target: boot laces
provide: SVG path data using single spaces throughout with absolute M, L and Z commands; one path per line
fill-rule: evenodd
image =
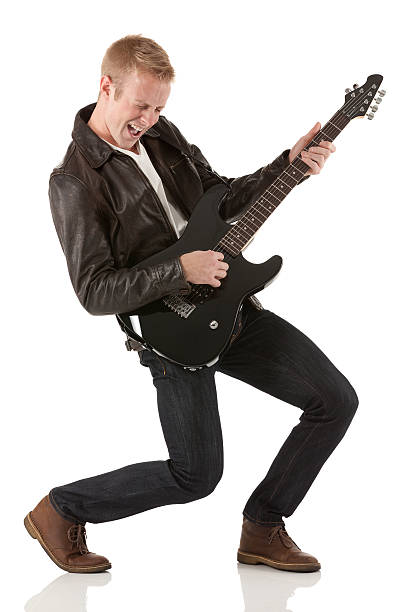
M 270 544 L 275 537 L 279 537 L 281 542 L 286 548 L 290 548 L 294 545 L 299 548 L 289 535 L 283 525 L 277 525 L 269 532 L 268 537 L 268 543 Z
M 68 539 L 72 544 L 72 548 L 77 547 L 81 555 L 82 554 L 87 554 L 89 551 L 86 544 L 86 533 L 85 526 L 81 524 L 74 524 L 69 528 L 67 533 L 68 535 Z

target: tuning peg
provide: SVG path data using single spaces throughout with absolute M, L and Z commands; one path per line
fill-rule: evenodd
M 371 120 L 373 119 L 375 115 L 373 113 L 369 113 L 368 115 L 367 113 L 367 117 L 370 121 Z
M 379 96 L 383 97 L 386 93 L 386 90 L 381 90 L 378 92 Z
M 350 93 L 352 90 L 353 89 L 347 88 L 346 87 L 345 92 L 346 94 Z
M 359 87 L 360 86 L 356 83 L 357 84 L 353 84 L 353 88 L 355 89 Z
M 379 97 L 374 100 L 377 104 L 380 104 L 382 102 L 382 98 L 380 97 Z
M 373 105 L 370 107 L 374 113 L 378 110 L 378 106 L 374 105 Z

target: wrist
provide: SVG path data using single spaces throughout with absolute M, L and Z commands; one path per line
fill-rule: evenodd
M 187 275 L 185 267 L 182 260 L 183 256 L 184 255 L 180 255 L 178 258 L 179 260 L 181 269 L 184 277 L 187 282 Z

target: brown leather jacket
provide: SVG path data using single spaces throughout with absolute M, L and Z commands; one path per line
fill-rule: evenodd
M 186 280 L 178 257 L 155 266 L 143 266 L 143 260 L 172 244 L 177 238 L 160 201 L 149 181 L 131 157 L 112 148 L 94 133 L 87 124 L 96 104 L 92 103 L 77 112 L 72 133 L 72 140 L 62 161 L 51 173 L 49 183 L 49 197 L 54 224 L 65 256 L 72 285 L 82 306 L 93 316 L 128 312 L 168 294 L 189 292 L 190 286 Z M 140 138 L 166 190 L 187 218 L 204 192 L 217 182 L 224 182 L 231 188 L 220 209 L 221 216 L 228 222 L 236 220 L 288 164 L 289 149 L 285 150 L 271 163 L 251 174 L 237 178 L 226 178 L 214 172 L 198 147 L 188 143 L 176 126 L 162 115 L 156 124 Z M 250 297 L 249 301 L 256 308 L 263 308 L 258 299 Z

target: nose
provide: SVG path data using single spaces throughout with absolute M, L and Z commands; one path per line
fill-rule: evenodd
M 155 123 L 154 110 L 152 109 L 143 109 L 140 118 L 140 123 L 145 127 L 154 123 Z

